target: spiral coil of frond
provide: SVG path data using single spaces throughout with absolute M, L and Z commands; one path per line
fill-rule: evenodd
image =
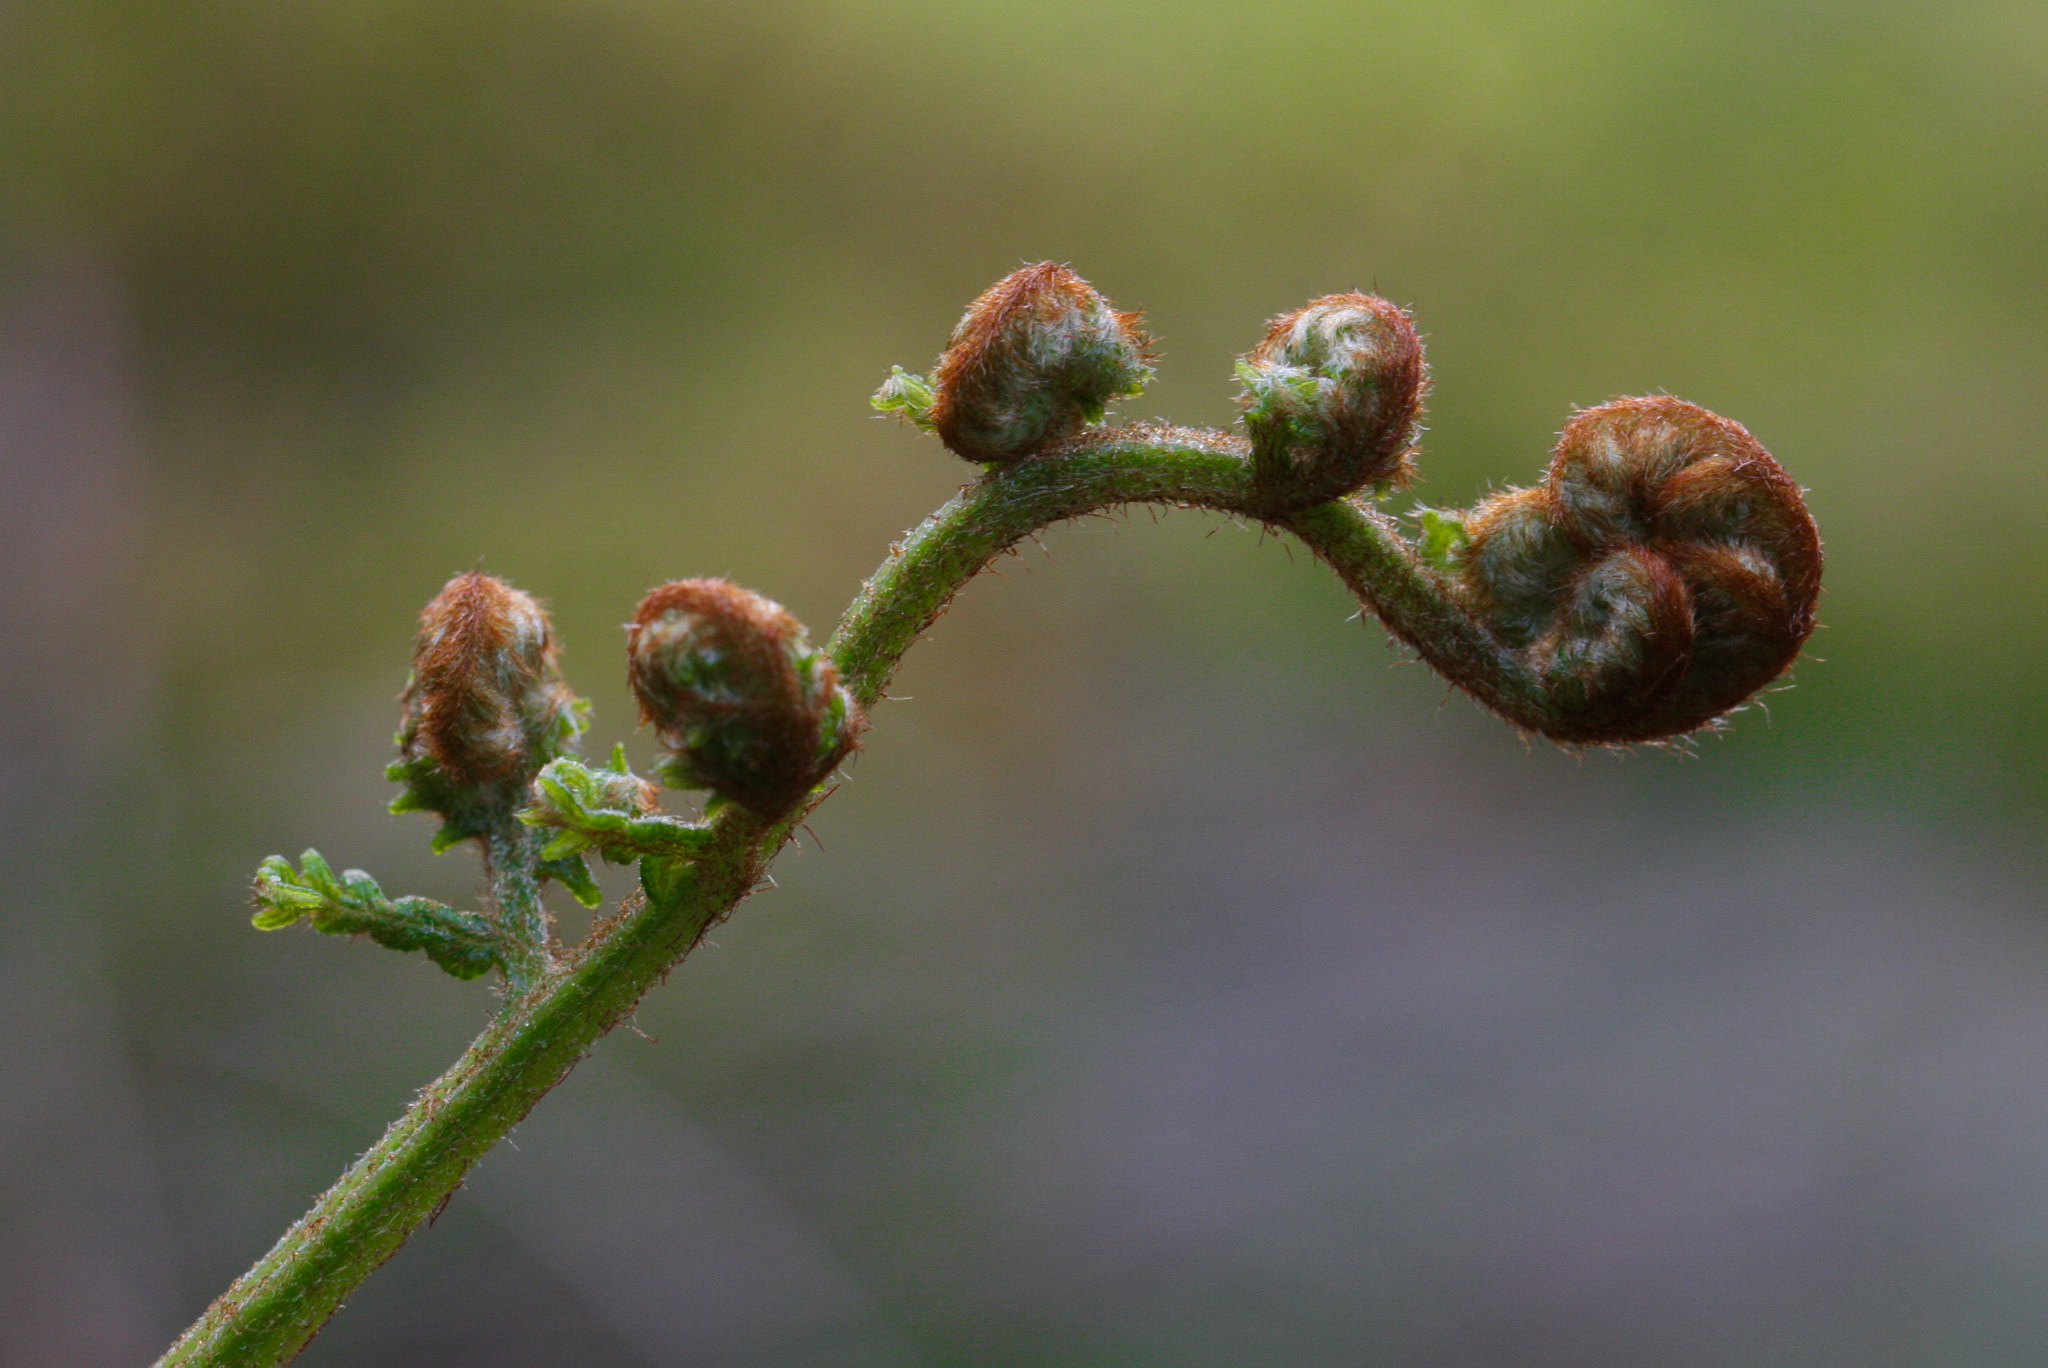
M 1542 484 L 1485 499 L 1464 520 L 1466 543 L 1455 557 L 1452 578 L 1459 598 L 1541 679 L 1543 708 L 1534 716 L 1511 718 L 1567 744 L 1648 741 L 1692 731 L 1727 713 L 1780 675 L 1794 661 L 1814 627 L 1822 558 L 1818 534 L 1795 483 L 1743 426 L 1676 398 L 1625 398 L 1582 412 L 1566 427 Z

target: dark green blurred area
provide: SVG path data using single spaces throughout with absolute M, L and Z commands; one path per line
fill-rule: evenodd
M 2042 168 L 2044 24 L 2037 7 L 1643 5 L 1368 7 L 455 5 L 16 5 L 5 46 L 8 236 L 16 261 L 81 244 L 116 271 L 131 303 L 164 503 L 199 495 L 235 528 L 167 524 L 163 553 L 185 557 L 188 528 L 221 575 L 258 575 L 304 609 L 336 578 L 385 564 L 394 611 L 419 597 L 420 575 L 485 555 L 581 615 L 678 560 L 760 574 L 822 616 L 876 540 L 958 473 L 848 419 L 888 361 L 922 362 L 966 297 L 1020 259 L 1069 259 L 1164 335 L 1164 379 L 1138 410 L 1224 422 L 1229 361 L 1266 317 L 1318 292 L 1366 284 L 1415 308 L 1438 377 L 1424 499 L 1463 504 L 1488 483 L 1530 480 L 1570 404 L 1668 389 L 1748 422 L 1810 488 L 1832 553 L 1827 624 L 1771 768 L 1824 769 L 1963 803 L 2041 793 L 2032 624 L 2041 564 L 2042 299 L 2048 208 Z M 255 635 L 197 594 L 177 642 L 212 660 Z M 284 672 L 377 660 L 353 634 Z M 806 522 L 856 489 L 866 518 L 837 535 Z M 365 610 L 386 660 L 402 619 Z
M 418 606 L 451 574 L 481 563 L 553 605 L 574 683 L 598 705 L 594 750 L 631 736 L 618 624 L 666 578 L 722 573 L 787 603 L 820 634 L 893 538 L 972 473 L 865 396 L 895 362 L 920 368 L 980 288 L 1023 260 L 1073 265 L 1164 340 L 1159 382 L 1128 408 L 1224 424 L 1231 363 L 1273 315 L 1327 291 L 1373 288 L 1416 311 L 1436 387 L 1417 499 L 1459 505 L 1534 477 L 1572 405 L 1669 390 L 1746 423 L 1807 488 L 1830 555 L 1822 631 L 1796 681 L 1690 759 L 1531 752 L 1414 667 L 1392 669 L 1352 604 L 1304 557 L 1194 514 L 1065 530 L 975 586 L 902 677 L 784 890 L 752 906 L 529 1124 L 576 1154 L 575 1125 L 626 1117 L 592 1144 L 713 1176 L 613 1206 L 555 1205 L 492 1173 L 370 1285 L 307 1363 L 1607 1363 L 2023 1362 L 2048 1345 L 2037 1302 L 2048 1218 L 2023 1163 L 2048 1141 L 2015 1120 L 2008 1171 L 1871 1105 L 1815 1041 L 1951 1041 L 1945 992 L 2002 1003 L 2008 1067 L 2038 1055 L 2034 979 L 1983 947 L 2038 952 L 2035 823 L 2048 796 L 2048 11 L 2036 4 L 0 4 L 0 300 L 23 362 L 97 443 L 19 444 L 6 850 L 23 871 L 8 911 L 26 1007 L 20 1097 L 116 1106 L 113 1148 L 69 1152 L 120 1187 L 75 1221 L 31 1199 L 34 1148 L 0 1147 L 4 1268 L 107 1273 L 105 1304 L 25 1289 L 0 1362 L 133 1362 L 261 1248 L 476 1029 L 481 990 L 365 947 L 255 934 L 238 911 L 247 874 L 273 849 L 365 865 L 394 889 L 462 900 L 462 855 L 432 861 L 379 777 Z M 1679 1054 L 1616 1065 L 1616 1032 L 1705 1034 L 1732 1060 L 1797 1059 L 1838 1157 L 1784 1265 L 1816 1274 L 1791 1300 L 1704 1293 L 1696 1306 L 1616 1256 L 1609 1301 L 1517 1278 L 1478 1207 L 1528 1205 L 1535 1151 L 1595 1144 L 1541 1081 L 1607 1077 L 1610 1116 L 1736 1115 L 1761 1094 L 1735 1062 L 1663 1110 L 1656 1085 L 1691 1076 Z M 1357 889 L 1359 924 L 1472 928 L 1469 1011 L 1412 1021 L 1249 1109 L 1287 1134 L 1378 1137 L 1363 1158 L 1308 1146 L 1280 1205 L 1204 1210 L 1180 1235 L 1075 1214 L 1130 1213 L 1100 1114 L 1134 1092 L 1093 1071 L 1217 1001 L 1244 1001 L 1250 965 L 1316 958 L 1293 933 L 1352 924 L 1330 883 Z M 767 1232 L 738 1253 L 715 1245 L 699 1300 L 608 1301 L 606 1269 L 671 1267 L 582 1211 L 693 1213 Z M 1898 975 L 1950 896 L 1986 927 L 1939 989 Z M 1524 964 L 1605 966 L 1518 988 L 1488 917 L 1525 904 L 1559 910 Z M 1883 1196 L 1924 1180 L 1970 1209 L 2031 1213 L 1958 1254 L 1931 1235 L 1961 1209 Z M 1735 1039 L 1756 1001 L 1716 982 L 1783 982 L 1809 1034 Z M 1651 1263 L 1681 1288 L 1752 1259 L 1740 1238 Z M 1129 1140 L 1139 1173 L 1242 1174 Z M 1850 971 L 1822 933 L 1891 928 Z M 667 1341 L 660 1306 L 700 1310 L 716 1333 Z M 1550 1041 L 1548 1063 L 1463 1071 Z

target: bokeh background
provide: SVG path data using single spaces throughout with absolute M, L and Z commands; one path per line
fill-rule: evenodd
M 1437 376 L 1420 499 L 1448 505 L 1535 475 L 1571 405 L 1667 390 L 1743 420 L 1807 486 L 1831 554 L 1823 630 L 1789 689 L 1688 754 L 1572 755 L 1525 743 L 1401 658 L 1306 555 L 1187 512 L 1065 527 L 972 588 L 905 668 L 848 783 L 777 878 L 482 1165 L 442 1218 L 366 1285 L 303 1358 L 310 1365 L 2008 1365 L 2048 1356 L 2048 918 L 2043 912 L 2048 554 L 2048 9 L 2027 0 L 1463 0 L 1459 3 L 530 0 L 5 0 L 0 48 L 0 1364 L 145 1363 L 456 1053 L 492 1009 L 491 990 L 364 944 L 248 929 L 245 884 L 260 857 L 311 845 L 400 889 L 465 902 L 474 863 L 426 853 L 427 822 L 386 816 L 383 778 L 416 610 L 450 574 L 481 564 L 550 601 L 603 750 L 632 733 L 619 629 L 641 591 L 675 575 L 725 574 L 783 600 L 822 633 L 884 548 L 971 472 L 864 401 L 892 362 L 922 367 L 971 296 L 1023 260 L 1068 260 L 1163 337 L 1161 379 L 1131 414 L 1228 423 L 1231 363 L 1272 315 L 1326 291 L 1371 287 L 1415 309 Z

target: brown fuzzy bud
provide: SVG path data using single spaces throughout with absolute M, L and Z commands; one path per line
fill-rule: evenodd
M 957 326 L 931 377 L 934 396 L 927 419 L 950 450 L 975 463 L 1006 463 L 1026 457 L 1100 419 L 1109 401 L 1140 393 L 1153 372 L 1147 363 L 1149 339 L 1138 327 L 1139 314 L 1117 312 L 1094 288 L 1062 264 L 1044 262 L 1017 270 L 980 295 Z
M 1412 477 L 1414 440 L 1428 381 L 1423 350 L 1407 312 L 1377 296 L 1352 293 L 1324 297 L 1273 321 L 1263 342 L 1238 364 L 1245 421 L 1251 434 L 1258 480 L 1277 507 L 1296 508 L 1331 500 L 1370 486 L 1400 486 Z
M 720 579 L 674 581 L 647 594 L 629 626 L 629 679 L 648 721 L 672 753 L 661 774 L 676 788 L 709 788 L 766 817 L 777 816 L 798 802 L 856 746 L 865 716 L 839 683 L 837 669 L 828 656 L 810 645 L 801 623 L 776 603 Z
M 403 695 L 402 766 L 429 757 L 448 781 L 463 789 L 521 792 L 543 765 L 562 752 L 580 728 L 577 700 L 560 677 L 549 617 L 534 599 L 493 576 L 473 571 L 453 578 L 424 610 L 415 647 L 413 675 Z
M 1791 478 L 1742 426 L 1690 403 L 1660 396 L 1619 400 L 1582 412 L 1565 428 L 1542 486 L 1502 493 L 1469 513 L 1456 576 L 1469 601 L 1509 645 L 1526 651 L 1546 683 L 1547 714 L 1521 720 L 1559 741 L 1593 743 L 1653 740 L 1694 730 L 1736 707 L 1790 666 L 1813 629 L 1823 561 L 1818 533 Z

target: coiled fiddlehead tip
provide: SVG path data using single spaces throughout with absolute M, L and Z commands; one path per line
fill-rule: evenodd
M 1102 418 L 1108 402 L 1140 393 L 1152 374 L 1149 359 L 1150 338 L 1139 328 L 1140 314 L 1118 312 L 1095 289 L 1063 264 L 1043 262 L 1015 271 L 977 297 L 956 328 L 931 376 L 932 399 L 918 420 L 931 426 L 951 450 L 970 461 L 1002 464 L 1022 459 Z M 885 395 L 876 402 L 884 408 L 907 408 L 899 396 Z
M 1252 438 L 1256 474 L 1265 499 L 1281 510 L 1305 507 L 1374 486 L 1397 487 L 1412 478 L 1414 443 L 1428 382 L 1423 348 L 1407 312 L 1380 297 L 1354 292 L 1323 297 L 1274 320 L 1261 344 L 1237 364 L 1245 422 Z
M 1818 532 L 1792 479 L 1743 426 L 1677 398 L 1624 398 L 1581 412 L 1565 428 L 1542 485 L 1504 492 L 1477 505 L 1463 520 L 1466 542 L 1455 557 L 1451 576 L 1463 601 L 1532 666 L 1541 683 L 1541 701 L 1510 712 L 1511 720 L 1564 743 L 1611 744 L 1665 739 L 1712 724 L 1789 668 L 1813 630 L 1823 562 Z
M 450 781 L 467 788 L 498 787 L 522 789 L 540 767 L 562 751 L 580 728 L 579 703 L 559 676 L 557 648 L 548 615 L 532 597 L 485 573 L 471 572 L 453 578 L 423 611 L 415 647 L 413 674 L 402 697 L 401 748 L 405 758 L 430 757 Z
M 628 678 L 640 703 L 643 721 L 653 724 L 671 756 L 662 769 L 662 778 L 680 788 L 708 788 L 764 816 L 776 816 L 795 804 L 857 746 L 866 718 L 843 687 L 832 659 L 811 645 L 800 621 L 775 602 L 721 579 L 673 581 L 648 593 L 628 627 Z

